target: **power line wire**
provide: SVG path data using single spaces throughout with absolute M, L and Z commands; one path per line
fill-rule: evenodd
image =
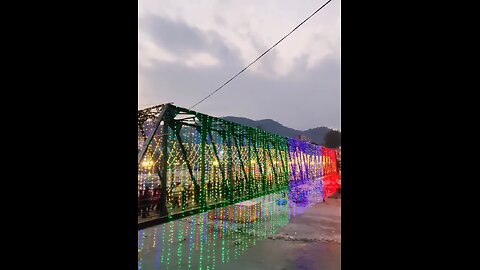
M 308 17 L 298 25 L 286 35 L 278 41 L 272 46 L 252 62 L 231 78 L 207 96 L 189 108 L 189 110 L 193 108 L 204 101 L 210 97 L 239 75 L 256 62 L 287 37 L 313 16 L 324 7 L 333 0 L 329 0 L 324 4 Z

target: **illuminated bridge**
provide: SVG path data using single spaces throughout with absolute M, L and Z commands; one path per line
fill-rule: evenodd
M 321 190 L 323 197 L 327 197 L 334 193 L 339 186 L 337 182 L 338 176 L 336 164 L 337 151 L 307 142 L 284 137 L 258 129 L 238 124 L 169 104 L 163 104 L 138 111 L 138 161 L 139 229 L 171 221 L 195 214 L 233 205 L 275 192 L 284 191 L 296 194 L 305 186 L 311 186 Z

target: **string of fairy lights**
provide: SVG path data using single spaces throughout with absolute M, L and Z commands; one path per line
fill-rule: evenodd
M 275 233 L 289 222 L 289 204 L 278 204 L 280 199 L 288 198 L 288 188 L 287 190 L 266 195 L 252 200 L 255 206 L 244 210 L 244 215 L 236 213 L 241 208 L 233 208 L 235 217 L 231 220 L 226 220 L 214 218 L 207 213 L 181 219 L 139 231 L 139 246 L 143 250 L 140 256 L 138 269 L 215 269 L 218 264 L 223 264 L 239 258 L 251 247 L 256 245 L 258 240 L 265 239 L 270 235 Z M 220 213 L 222 208 L 212 210 L 212 212 Z M 153 260 L 148 260 L 143 257 L 154 256 Z M 223 213 L 228 213 L 228 207 Z M 154 249 L 156 253 L 149 253 Z M 252 223 L 248 220 L 256 220 Z
M 193 208 L 204 212 L 214 208 L 229 205 L 259 197 L 285 188 L 308 184 L 314 181 L 329 179 L 324 185 L 325 188 L 336 189 L 334 178 L 337 173 L 336 162 L 336 150 L 306 142 L 280 136 L 258 129 L 237 124 L 196 112 L 169 105 L 174 114 L 185 111 L 194 116 L 196 125 L 182 125 L 175 122 L 169 126 L 164 120 L 162 127 L 155 129 L 155 116 L 149 121 L 139 122 L 139 127 L 143 127 L 143 133 L 139 132 L 139 148 L 145 144 L 146 137 L 155 132 L 147 146 L 146 152 L 139 165 L 138 182 L 139 197 L 145 189 L 159 193 L 159 188 L 162 184 L 161 177 L 161 170 L 165 170 L 166 205 L 169 217 L 179 214 L 176 218 L 184 218 Z
M 199 113 L 195 113 L 197 119 L 202 125 L 198 127 L 176 125 L 167 127 L 167 135 L 163 134 L 164 128 L 158 128 L 147 148 L 146 154 L 139 166 L 139 194 L 147 188 L 151 190 L 161 185 L 158 168 L 161 167 L 160 160 L 166 159 L 166 178 L 167 203 L 169 215 L 185 213 L 193 208 L 200 208 L 204 210 L 214 205 L 223 206 L 258 197 L 289 186 L 289 168 L 285 165 L 288 158 L 288 140 L 283 137 L 271 134 L 258 129 L 237 125 L 223 120 Z M 167 157 L 163 157 L 162 144 L 167 144 Z M 144 129 L 150 132 L 154 127 L 150 125 L 145 125 Z M 139 138 L 139 145 L 145 141 Z M 199 186 L 199 190 L 195 191 L 195 185 Z
M 150 119 L 139 121 L 139 153 L 146 148 L 138 168 L 139 214 L 139 223 L 157 218 L 166 217 L 168 222 L 155 228 L 155 233 L 149 238 L 139 234 L 139 249 L 149 252 L 146 242 L 157 249 L 156 263 L 166 269 L 190 269 L 198 266 L 202 269 L 214 269 L 218 263 L 225 263 L 240 256 L 259 239 L 273 233 L 280 227 L 288 223 L 289 215 L 298 210 L 296 205 L 317 203 L 334 193 L 337 188 L 336 150 L 306 142 L 280 136 L 258 129 L 233 123 L 217 118 L 171 105 L 169 107 L 171 118 L 158 119 L 159 113 L 153 114 Z M 144 219 L 145 207 L 140 200 L 146 189 L 150 189 L 151 205 L 158 208 L 159 201 L 164 200 L 166 213 L 153 211 Z M 181 122 L 174 118 L 182 113 L 192 118 L 191 122 Z M 139 269 L 147 269 L 146 262 L 139 258 Z M 165 198 L 157 199 L 162 190 Z M 160 124 L 156 129 L 155 123 Z

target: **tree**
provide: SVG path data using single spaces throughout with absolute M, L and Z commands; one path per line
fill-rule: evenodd
M 325 142 L 325 147 L 332 148 L 338 148 L 340 145 L 341 147 L 341 135 L 340 131 L 336 130 L 330 130 L 325 136 L 324 140 Z

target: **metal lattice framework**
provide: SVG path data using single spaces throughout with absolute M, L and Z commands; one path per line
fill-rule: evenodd
M 138 111 L 138 173 L 139 213 L 145 214 L 151 210 L 153 215 L 139 223 L 139 228 L 167 222 L 172 220 L 226 206 L 290 188 L 294 197 L 299 200 L 309 193 L 321 193 L 321 197 L 330 196 L 339 187 L 337 183 L 336 150 L 306 142 L 280 136 L 259 129 L 237 124 L 170 104 L 163 104 Z
M 138 183 L 140 192 L 148 188 L 158 194 L 158 217 L 154 222 L 161 223 L 174 219 L 247 200 L 288 188 L 290 175 L 288 163 L 288 139 L 262 130 L 241 125 L 169 104 L 165 104 L 138 111 L 138 141 L 139 145 L 138 162 Z

